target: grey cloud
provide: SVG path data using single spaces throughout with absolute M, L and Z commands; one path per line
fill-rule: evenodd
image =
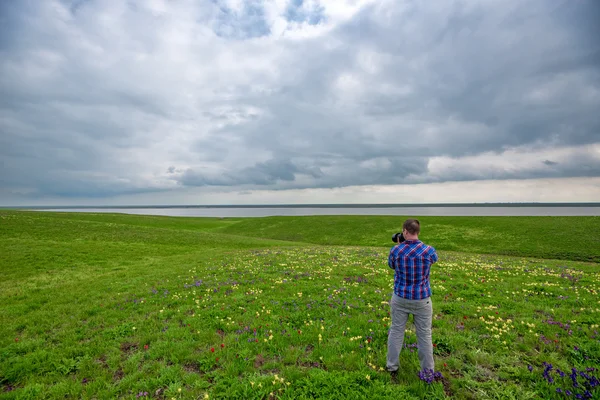
M 586 104 L 579 98 L 584 88 L 600 88 L 597 71 L 590 71 L 585 64 L 569 71 L 577 76 L 544 104 L 533 104 L 524 99 L 530 91 L 561 78 L 563 70 L 541 78 L 537 71 L 547 63 L 557 67 L 557 61 L 585 55 L 594 47 L 573 48 L 570 42 L 578 40 L 577 31 L 570 29 L 576 21 L 563 21 L 557 27 L 553 10 L 538 2 L 533 5 L 535 13 L 529 13 L 524 3 L 513 3 L 513 10 L 502 14 L 502 10 L 485 10 L 483 4 L 468 12 L 456 5 L 447 20 L 437 21 L 422 4 L 402 13 L 392 13 L 386 26 L 369 8 L 334 34 L 344 44 L 332 51 L 324 49 L 325 45 L 313 41 L 299 48 L 294 71 L 301 71 L 296 84 L 286 87 L 267 99 L 253 99 L 273 113 L 271 118 L 242 127 L 247 147 L 264 146 L 291 156 L 300 151 L 309 154 L 332 153 L 343 159 L 360 160 L 412 151 L 425 159 L 434 155 L 466 156 L 513 147 L 537 144 L 555 145 L 596 143 L 599 139 L 600 117 L 592 110 L 600 105 L 598 97 Z M 366 93 L 355 102 L 356 110 L 345 110 L 331 106 L 331 83 L 343 72 L 354 72 L 366 87 Z M 375 76 L 364 73 L 354 57 L 358 50 L 377 51 L 388 59 Z M 412 90 L 409 94 L 381 93 L 374 84 L 384 81 L 392 87 L 410 86 Z M 423 134 L 424 126 L 415 126 L 407 121 L 420 121 L 436 127 L 439 133 L 432 135 Z M 286 137 L 303 137 L 306 147 L 294 145 Z M 559 39 L 548 38 L 546 33 L 559 27 Z M 388 146 L 386 138 L 399 138 L 395 146 Z M 504 22 L 504 31 L 495 32 L 498 21 Z M 411 20 L 411 24 L 396 24 L 400 20 Z M 319 58 L 310 57 L 318 49 Z M 588 8 L 594 8 L 594 4 L 586 3 Z
M 600 48 L 598 24 L 600 5 L 593 0 L 554 3 L 545 1 L 446 2 L 435 7 L 424 1 L 375 3 L 322 37 L 290 40 L 266 38 L 272 34 L 262 3 L 248 2 L 237 12 L 221 2 L 193 2 L 194 25 L 180 19 L 182 3 L 170 3 L 172 13 L 153 17 L 144 3 L 129 2 L 112 15 L 107 3 L 89 0 L 70 2 L 69 15 L 58 18 L 46 3 L 0 2 L 0 179 L 1 188 L 32 188 L 37 194 L 113 196 L 120 193 L 167 190 L 163 180 L 185 186 L 237 186 L 275 189 L 407 183 L 477 179 L 518 179 L 544 177 L 600 176 L 597 159 L 590 156 L 560 162 L 545 159 L 535 170 L 487 171 L 448 170 L 442 176 L 431 176 L 426 165 L 435 156 L 463 157 L 508 149 L 587 145 L 600 142 Z M 299 1 L 292 1 L 282 17 L 290 21 L 319 25 L 329 21 L 323 6 L 307 11 Z M 100 13 L 113 25 L 102 26 Z
M 191 169 L 186 170 L 175 179 L 184 186 L 223 186 L 246 185 L 269 185 L 280 182 L 291 182 L 295 181 L 298 174 L 302 174 L 317 178 L 323 175 L 320 169 L 315 167 L 306 167 L 300 166 L 288 160 L 272 159 L 265 162 L 261 162 L 249 167 L 232 168 L 218 173 L 210 172 L 198 171 Z
M 410 176 L 422 174 L 427 168 L 427 161 L 420 158 L 407 156 L 382 159 L 386 166 L 378 166 L 366 167 L 358 169 L 355 162 L 342 159 L 334 161 L 326 157 L 310 159 L 311 166 L 305 165 L 299 161 L 294 162 L 281 160 L 271 160 L 248 167 L 237 169 L 233 168 L 217 173 L 200 171 L 189 169 L 178 175 L 174 180 L 185 186 L 249 186 L 256 185 L 261 186 L 277 184 L 273 189 L 345 187 L 352 185 L 395 184 L 408 182 Z M 307 182 L 296 179 L 301 175 L 314 178 Z M 330 170 L 329 175 L 325 171 Z
M 569 72 L 577 74 L 580 81 L 576 80 L 547 104 L 531 104 L 523 99 L 529 91 L 560 78 L 566 70 L 558 70 L 549 76 L 539 77 L 538 71 L 549 65 L 558 68 L 561 60 L 585 57 L 599 47 L 597 41 L 578 46 L 571 46 L 593 33 L 590 25 L 586 30 L 573 26 L 579 23 L 578 19 L 559 18 L 560 13 L 540 1 L 523 3 L 512 3 L 513 10 L 507 13 L 501 8 L 492 6 L 486 10 L 482 2 L 472 11 L 463 11 L 461 7 L 454 7 L 446 21 L 439 21 L 425 10 L 424 2 L 407 12 L 392 14 L 390 21 L 410 20 L 411 24 L 377 25 L 376 17 L 369 14 L 357 20 L 342 32 L 361 44 L 394 56 L 398 62 L 390 63 L 384 74 L 387 81 L 393 83 L 409 82 L 418 88 L 410 97 L 375 105 L 379 114 L 397 112 L 408 116 L 419 114 L 442 125 L 447 118 L 455 118 L 463 122 L 486 124 L 491 120 L 495 122 L 493 135 L 476 142 L 470 141 L 468 148 L 461 147 L 461 132 L 453 132 L 454 145 L 437 148 L 439 152 L 456 156 L 497 149 L 503 146 L 517 146 L 552 137 L 560 144 L 581 144 L 597 142 L 600 120 L 592 110 L 599 105 L 597 98 L 588 104 L 582 104 L 580 97 L 582 89 L 590 86 L 596 88 L 600 87 L 598 65 L 591 71 L 588 64 L 568 66 Z M 596 12 L 599 6 L 593 2 L 582 2 L 577 8 L 570 3 L 570 8 L 588 9 L 589 13 Z M 574 127 L 574 132 L 566 133 L 555 128 L 566 122 Z M 411 63 L 419 64 L 420 70 L 411 70 Z M 370 33 L 359 37 L 357 33 L 364 31 Z
M 600 176 L 600 157 L 596 157 L 589 153 L 580 151 L 574 153 L 568 158 L 560 162 L 555 162 L 548 160 L 543 161 L 540 166 L 517 169 L 496 167 L 494 168 L 467 168 L 463 165 L 450 167 L 440 175 L 434 176 L 426 174 L 418 177 L 419 181 L 425 180 L 429 183 L 435 182 L 456 181 L 466 181 L 496 179 L 498 180 L 521 179 L 560 178 L 587 177 L 596 177 Z

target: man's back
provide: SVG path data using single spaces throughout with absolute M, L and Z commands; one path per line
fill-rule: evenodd
M 434 248 L 425 244 L 419 240 L 407 240 L 402 243 L 392 248 L 388 258 L 388 263 L 389 267 L 395 270 L 394 288 L 394 292 L 397 296 L 408 299 L 422 299 L 431 296 L 431 290 L 429 280 L 430 269 L 432 264 L 438 261 L 438 257 Z

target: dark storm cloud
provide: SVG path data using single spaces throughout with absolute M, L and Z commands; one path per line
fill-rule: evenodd
M 319 178 L 324 174 L 317 168 L 299 166 L 289 161 L 272 159 L 266 162 L 258 163 L 254 166 L 231 170 L 231 172 L 208 173 L 189 169 L 183 172 L 178 181 L 182 184 L 188 186 L 220 186 L 255 185 L 268 185 L 280 182 L 291 182 L 295 180 L 297 174 L 309 175 L 314 178 Z
M 287 39 L 278 29 L 268 3 L 244 2 L 239 7 L 226 0 L 200 2 L 106 3 L 90 0 L 0 3 L 0 189 L 61 196 L 96 196 L 166 190 L 174 186 L 231 186 L 277 189 L 495 179 L 600 176 L 599 153 L 589 152 L 556 159 L 543 156 L 535 166 L 468 168 L 459 160 L 519 148 L 533 153 L 562 148 L 600 144 L 600 4 L 594 0 L 564 1 L 418 2 L 373 2 L 348 19 L 335 24 L 324 3 L 290 1 L 280 12 L 281 22 L 304 27 L 305 32 L 333 23 L 325 34 Z M 444 156 L 452 160 L 443 172 L 431 169 L 430 160 Z

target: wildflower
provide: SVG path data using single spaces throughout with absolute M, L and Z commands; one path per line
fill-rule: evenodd
M 225 346 L 225 345 L 223 342 L 221 345 L 221 348 L 224 348 Z
M 370 375 L 366 375 L 366 379 L 369 380 L 371 379 Z
M 146 344 L 144 346 L 144 350 L 148 350 L 149 346 L 150 345 Z
M 213 354 L 215 350 L 214 347 L 211 347 L 210 351 L 211 351 Z
M 436 372 L 435 373 L 433 369 L 425 369 L 421 371 L 420 371 L 418 375 L 421 380 L 429 384 L 430 384 L 434 381 L 443 377 L 441 373 L 440 372 Z
M 178 389 L 179 394 L 182 390 L 181 388 L 178 388 Z

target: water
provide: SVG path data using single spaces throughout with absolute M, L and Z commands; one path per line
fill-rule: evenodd
M 91 213 L 119 213 L 145 215 L 191 217 L 255 217 L 278 216 L 344 215 L 378 215 L 401 216 L 600 216 L 600 206 L 443 206 L 377 207 L 379 206 L 332 206 L 320 207 L 316 206 L 306 207 L 297 206 L 261 207 L 201 207 L 140 207 L 112 208 L 108 207 L 98 208 L 66 208 L 44 209 L 38 211 L 82 212 Z

